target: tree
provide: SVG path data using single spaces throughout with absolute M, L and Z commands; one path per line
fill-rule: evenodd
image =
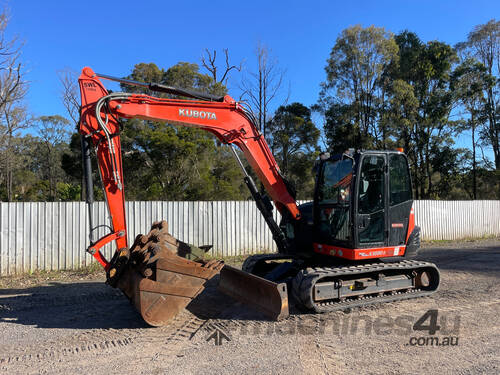
M 320 112 L 323 113 L 325 120 L 323 129 L 325 133 L 327 146 L 330 151 L 334 153 L 341 153 L 349 148 L 365 149 L 370 147 L 371 141 L 368 137 L 359 139 L 359 129 L 358 125 L 355 121 L 355 117 L 352 105 L 337 103 L 332 103 L 325 110 L 321 109 Z M 315 108 L 319 108 L 317 105 Z
M 237 165 L 228 151 L 216 146 L 215 139 L 208 133 L 198 129 L 174 126 L 163 123 L 133 119 L 125 122 L 122 137 L 126 178 L 127 194 L 135 199 L 196 200 L 221 199 L 241 199 L 241 180 L 235 180 L 235 173 L 240 173 Z M 219 82 L 214 82 L 212 76 L 200 73 L 198 65 L 182 62 L 166 70 L 158 68 L 155 64 L 137 64 L 129 78 L 145 82 L 155 82 L 223 95 L 227 89 Z
M 486 109 L 489 127 L 484 133 L 484 137 L 492 147 L 494 156 L 495 167 L 497 171 L 500 170 L 500 147 L 499 143 L 500 133 L 500 125 L 499 121 L 500 113 L 500 88 L 499 84 L 500 62 L 500 22 L 493 19 L 485 24 L 477 26 L 468 34 L 467 41 L 458 45 L 459 49 L 468 49 L 471 55 L 484 65 L 489 76 L 495 77 L 495 84 L 491 85 L 486 88 Z
M 423 43 L 416 34 L 406 31 L 394 36 L 382 28 L 371 27 L 363 28 L 358 25 L 344 30 L 335 43 L 326 67 L 327 79 L 322 85 L 319 102 L 316 106 L 325 117 L 325 132 L 330 148 L 338 153 L 350 147 L 362 149 L 372 148 L 385 149 L 403 146 L 410 160 L 413 173 L 417 198 L 439 197 L 439 186 L 433 183 L 442 180 L 443 169 L 434 168 L 440 146 L 453 144 L 453 136 L 458 129 L 457 123 L 450 120 L 450 113 L 454 107 L 456 98 L 450 90 L 450 76 L 453 64 L 457 61 L 456 53 L 448 44 L 436 41 Z M 456 167 L 447 172 L 455 174 Z M 458 157 L 455 152 L 448 155 Z M 451 167 L 453 163 L 445 163 Z
M 358 25 L 343 30 L 332 49 L 325 70 L 328 77 L 322 85 L 319 104 L 316 108 L 320 109 L 326 118 L 325 131 L 332 147 L 346 149 L 350 147 L 361 148 L 367 148 L 377 144 L 385 149 L 388 137 L 388 133 L 380 121 L 387 98 L 387 80 L 384 74 L 388 68 L 398 57 L 398 48 L 391 33 L 382 28 L 372 26 L 365 28 Z M 353 134 L 348 139 L 336 137 L 340 134 Z
M 10 202 L 13 198 L 13 175 L 16 169 L 22 168 L 16 149 L 18 145 L 16 138 L 20 130 L 27 128 L 29 125 L 29 117 L 26 109 L 22 102 L 25 96 L 28 87 L 27 83 L 24 79 L 24 74 L 23 65 L 20 61 L 20 53 L 22 45 L 16 38 L 8 38 L 7 33 L 7 29 L 9 18 L 8 12 L 4 9 L 0 15 L 0 143 L 1 173 L 5 182 L 6 194 L 6 199 Z
M 471 130 L 472 152 L 472 198 L 477 200 L 477 144 L 477 129 L 483 126 L 488 121 L 488 116 L 486 108 L 487 104 L 487 100 L 484 95 L 494 83 L 494 78 L 489 75 L 485 66 L 476 60 L 470 57 L 465 57 L 459 66 L 454 70 L 451 81 L 451 88 L 458 101 L 459 101 L 468 117 L 464 122 L 463 130 Z
M 11 175 L 10 179 L 12 183 L 10 195 L 10 201 L 24 201 L 29 200 L 29 191 L 39 180 L 35 173 L 32 170 L 32 160 L 31 155 L 35 146 L 30 135 L 20 136 L 19 135 L 11 138 L 11 149 L 14 154 L 12 160 L 14 164 L 10 167 Z M 1 195 L 1 200 L 8 200 L 8 195 L 7 186 L 2 186 Z
M 255 55 L 257 59 L 257 72 L 249 72 L 248 76 L 244 77 L 241 83 L 241 89 L 243 92 L 241 98 L 249 101 L 250 106 L 257 120 L 257 125 L 266 138 L 266 128 L 268 120 L 271 102 L 275 100 L 283 85 L 285 77 L 285 71 L 279 68 L 277 60 L 270 55 L 270 51 L 268 47 L 259 43 L 256 48 Z
M 69 120 L 59 115 L 42 116 L 37 119 L 36 127 L 38 136 L 40 140 L 40 146 L 36 151 L 35 157 L 40 157 L 41 172 L 42 178 L 48 181 L 48 195 L 47 199 L 53 201 L 58 199 L 57 188 L 57 181 L 62 179 L 64 176 L 61 166 L 61 160 L 62 154 L 66 148 L 69 135 L 69 131 L 68 127 L 70 124 Z
M 60 94 L 61 100 L 65 108 L 67 113 L 76 129 L 79 123 L 80 109 L 80 99 L 78 79 L 77 73 L 68 68 L 62 70 L 58 71 L 58 75 L 61 86 L 61 90 Z
M 83 167 L 81 149 L 81 137 L 79 133 L 72 133 L 70 139 L 69 144 L 62 148 L 61 162 L 60 166 L 65 173 L 64 181 L 70 186 L 64 187 L 65 191 L 77 192 L 79 196 L 75 199 L 85 200 L 85 184 L 83 172 Z M 92 170 L 92 176 L 94 184 L 94 191 L 93 195 L 96 200 L 100 200 L 104 199 L 98 168 L 97 161 L 91 156 Z M 64 200 L 61 196 L 60 200 Z
M 211 53 L 209 49 L 205 49 L 206 56 L 201 57 L 202 66 L 211 74 L 213 82 L 227 87 L 227 83 L 229 78 L 229 73 L 233 70 L 240 72 L 242 68 L 242 62 L 238 65 L 231 65 L 229 62 L 229 53 L 227 48 L 223 50 L 225 58 L 225 63 L 224 70 L 222 74 L 218 74 L 219 70 L 216 61 L 217 55 L 217 51 L 215 50 Z
M 215 95 L 224 95 L 227 91 L 226 87 L 220 82 L 214 81 L 210 75 L 204 74 L 199 72 L 199 67 L 197 64 L 184 62 L 180 62 L 166 70 L 162 78 L 162 83 L 183 88 L 192 88 L 199 91 L 211 93 Z
M 269 132 L 270 146 L 273 153 L 280 161 L 280 168 L 285 175 L 289 172 L 289 163 L 292 156 L 300 152 L 309 153 L 316 150 L 320 132 L 311 120 L 311 110 L 300 103 L 295 102 L 289 105 L 279 107 L 276 111 L 271 121 L 269 121 L 267 127 Z
M 78 77 L 76 73 L 70 69 L 66 68 L 58 72 L 61 87 L 60 98 L 74 127 L 77 132 L 79 127 L 80 107 Z M 80 184 L 80 199 L 85 200 L 85 182 L 82 167 L 81 142 L 83 141 L 78 133 L 74 133 L 71 137 L 69 148 L 62 156 L 61 165 L 64 171 L 71 177 Z M 66 190 L 74 191 L 74 186 Z
M 311 110 L 300 103 L 294 103 L 284 106 L 280 106 L 274 114 L 272 120 L 268 122 L 268 136 L 270 139 L 270 147 L 280 166 L 281 171 L 287 178 L 295 186 L 302 197 L 311 198 L 313 191 L 313 177 L 311 171 L 314 157 L 317 150 L 318 152 L 318 143 L 320 132 L 311 119 Z M 304 168 L 304 162 L 311 163 Z
M 398 114 L 398 117 L 407 116 L 412 119 L 412 123 L 408 123 L 400 129 L 398 124 L 394 124 L 393 128 L 398 143 L 404 144 L 412 165 L 416 196 L 417 200 L 440 196 L 439 189 L 433 185 L 433 150 L 438 150 L 441 145 L 452 143 L 452 136 L 456 129 L 457 124 L 450 121 L 450 113 L 453 108 L 455 98 L 450 91 L 450 77 L 452 70 L 452 65 L 458 60 L 453 48 L 445 43 L 434 41 L 424 44 L 417 35 L 408 31 L 404 31 L 394 37 L 398 46 L 399 64 L 392 72 L 393 88 L 392 95 L 391 112 Z
M 412 160 L 416 160 L 416 148 L 414 147 L 415 139 L 415 130 L 418 114 L 418 107 L 419 103 L 417 99 L 412 84 L 401 79 L 396 79 L 392 82 L 391 89 L 391 97 L 389 101 L 389 112 L 387 118 L 390 124 L 392 124 L 391 130 L 391 134 L 396 141 L 397 146 L 402 147 L 410 158 Z
M 22 45 L 16 38 L 8 39 L 6 31 L 8 25 L 9 15 L 5 9 L 0 15 L 0 101 L 0 108 L 3 108 L 10 103 L 15 103 L 23 99 L 26 93 L 27 87 L 27 83 L 23 78 L 23 65 L 20 61 L 20 53 Z
M 25 156 L 19 151 L 22 146 L 19 140 L 20 131 L 29 127 L 31 120 L 28 116 L 26 108 L 15 102 L 8 102 L 3 107 L 3 112 L 0 116 L 1 123 L 0 128 L 2 132 L 0 150 L 0 158 L 5 181 L 6 200 L 11 202 L 14 198 L 13 188 L 14 180 L 14 176 L 16 172 L 23 168 L 23 163 Z

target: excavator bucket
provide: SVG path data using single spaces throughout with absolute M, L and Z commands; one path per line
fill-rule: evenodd
M 272 320 L 280 320 L 288 317 L 289 311 L 287 287 L 286 283 L 275 283 L 260 277 L 227 265 L 225 265 L 221 271 L 218 289 L 225 294 L 237 300 L 262 313 Z
M 206 283 L 220 271 L 223 266 L 223 262 L 214 260 L 206 261 L 202 259 L 203 255 L 208 247 L 203 249 L 177 240 L 168 233 L 168 226 L 166 221 L 154 223 L 148 235 L 138 235 L 129 251 L 129 260 L 125 269 L 119 277 L 116 284 L 130 300 L 147 323 L 153 326 L 164 326 L 203 291 Z

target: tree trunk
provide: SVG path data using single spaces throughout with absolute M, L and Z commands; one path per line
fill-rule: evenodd
M 259 125 L 261 129 L 259 129 L 263 132 L 264 138 L 265 140 L 265 124 L 263 124 L 262 115 L 262 111 L 263 107 L 262 102 L 262 93 L 263 85 L 262 76 L 262 72 L 259 65 L 259 101 L 258 99 L 259 107 Z
M 7 196 L 7 201 L 10 202 L 11 202 L 13 197 L 12 196 L 12 171 L 10 167 L 10 163 L 8 160 L 8 165 L 9 165 L 8 169 L 6 173 L 6 178 Z
M 425 155 L 426 161 L 425 159 L 426 177 L 428 180 L 427 196 L 429 199 L 433 188 L 431 176 L 429 151 L 428 148 L 428 143 L 427 145 Z
M 499 133 L 496 122 L 495 113 L 496 108 L 493 94 L 493 90 L 490 88 L 488 91 L 488 108 L 489 130 L 489 136 L 492 146 L 494 154 L 495 167 L 497 171 L 500 170 L 500 160 L 499 137 Z
M 419 182 L 419 176 L 417 164 L 417 160 L 415 158 L 415 161 L 413 169 L 414 182 L 415 194 L 415 199 L 418 200 L 419 200 L 420 196 L 419 191 L 419 185 L 418 180 Z
M 420 178 L 419 182 L 420 188 L 420 198 L 423 199 L 427 198 L 425 190 L 425 186 L 426 180 L 425 170 L 424 159 L 422 150 L 420 150 L 419 155 L 419 172 Z
M 11 148 L 12 142 L 12 132 L 13 131 L 9 130 L 8 141 L 7 145 L 6 166 L 6 182 L 7 198 L 8 202 L 12 202 L 12 165 L 11 160 L 12 152 Z
M 473 162 L 472 168 L 473 180 L 473 199 L 476 200 L 477 198 L 477 182 L 476 175 L 477 171 L 476 164 L 476 153 L 475 132 L 475 123 L 474 116 L 475 115 L 471 114 L 472 137 L 472 142 Z

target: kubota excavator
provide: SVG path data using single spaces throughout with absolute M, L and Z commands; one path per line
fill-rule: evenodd
M 92 220 L 93 188 L 91 166 L 91 150 L 95 151 L 111 222 L 110 233 L 97 240 L 92 236 L 96 228 L 90 219 L 90 245 L 87 250 L 106 269 L 107 283 L 122 290 L 137 308 L 146 322 L 154 326 L 164 325 L 201 293 L 209 279 L 220 273 L 219 289 L 238 300 L 247 303 L 276 320 L 288 316 L 288 289 L 298 305 L 320 312 L 428 295 L 436 291 L 439 285 L 439 272 L 434 264 L 413 259 L 420 246 L 420 229 L 415 225 L 411 183 L 407 158 L 402 151 L 347 151 L 339 155 L 322 154 L 315 165 L 316 182 L 313 202 L 297 206 L 294 190 L 282 175 L 276 162 L 250 111 L 229 96 L 216 96 L 154 83 L 142 83 L 95 73 L 86 66 L 79 77 L 81 93 L 81 116 L 79 128 L 81 135 L 89 216 Z M 244 181 L 269 227 L 279 253 L 249 256 L 240 270 L 226 265 L 219 261 L 205 261 L 202 256 L 209 246 L 195 246 L 179 241 L 170 235 L 166 221 L 154 223 L 148 235 L 138 235 L 130 248 L 127 242 L 124 184 L 120 139 L 121 119 L 135 118 L 203 129 L 213 134 L 221 143 L 229 145 L 244 174 Z M 161 98 L 142 94 L 117 92 L 108 93 L 99 78 L 142 87 L 182 99 Z M 239 148 L 263 185 L 270 198 L 260 193 L 232 145 Z M 111 261 L 106 260 L 99 249 L 114 240 L 117 248 Z M 273 219 L 271 199 L 283 218 L 279 224 Z

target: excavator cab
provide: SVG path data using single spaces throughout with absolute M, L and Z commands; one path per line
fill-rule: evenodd
M 329 249 L 334 245 L 337 249 L 377 249 L 404 246 L 409 234 L 414 230 L 411 219 L 412 213 L 412 189 L 407 157 L 404 153 L 397 151 L 369 151 L 357 152 L 349 151 L 344 154 L 322 157 L 317 168 L 317 179 L 313 207 L 313 239 L 315 250 Z M 355 255 L 352 251 L 335 252 L 335 256 L 350 257 L 346 254 Z M 378 254 L 385 256 L 398 254 L 392 254 Z

